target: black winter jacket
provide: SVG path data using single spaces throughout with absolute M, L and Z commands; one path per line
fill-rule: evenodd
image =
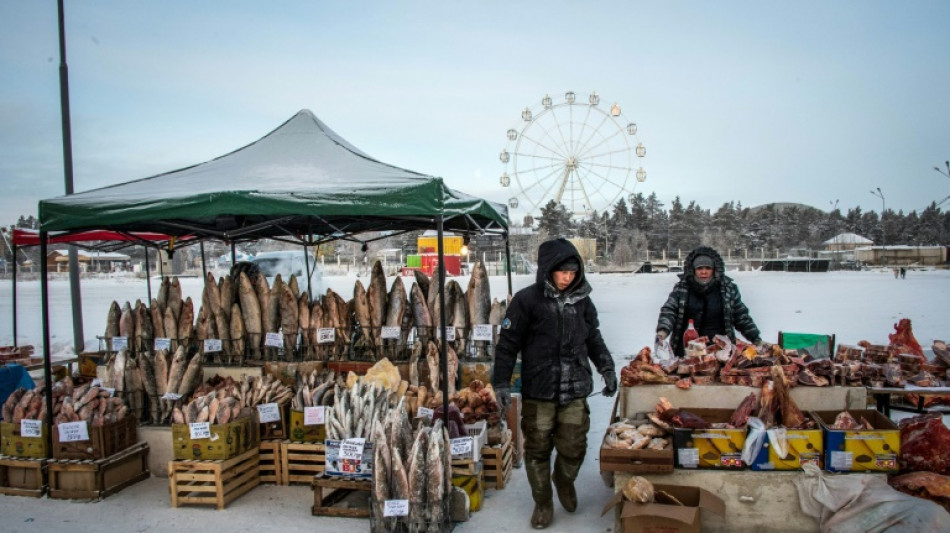
M 513 298 L 507 310 L 496 349 L 492 381 L 494 388 L 509 387 L 513 369 L 520 351 L 522 362 L 522 395 L 527 399 L 554 400 L 562 405 L 589 395 L 593 387 L 591 360 L 600 374 L 614 371 L 614 363 L 600 332 L 596 308 L 589 297 L 591 288 L 584 275 L 583 262 L 575 247 L 564 238 L 543 242 L 539 249 L 537 278 L 534 284 L 518 292 Z M 582 267 L 573 283 L 563 293 L 556 290 L 551 277 L 552 270 L 570 257 L 576 258 Z
M 720 255 L 712 248 L 702 246 L 691 251 L 684 262 L 684 272 L 680 277 L 660 311 L 657 327 L 657 331 L 664 330 L 668 332 L 670 344 L 677 356 L 683 356 L 685 352 L 682 339 L 687 326 L 686 312 L 687 300 L 691 298 L 705 298 L 695 279 L 693 261 L 697 255 L 708 255 L 714 259 L 714 286 L 711 290 L 719 289 L 720 301 L 723 323 L 723 330 L 718 332 L 727 336 L 735 343 L 735 329 L 739 330 L 745 338 L 751 342 L 760 341 L 760 332 L 751 317 L 748 309 L 742 301 L 738 288 L 731 278 L 725 276 L 725 265 Z

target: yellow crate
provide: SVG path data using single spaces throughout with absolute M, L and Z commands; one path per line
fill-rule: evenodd
M 14 457 L 31 458 L 38 458 L 40 459 L 49 457 L 49 450 L 46 443 L 47 439 L 48 426 L 44 423 L 42 425 L 42 436 L 37 438 L 29 437 L 21 437 L 21 424 L 9 422 L 0 422 L 0 454 Z

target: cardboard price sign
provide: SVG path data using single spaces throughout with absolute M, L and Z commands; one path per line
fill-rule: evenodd
M 318 328 L 317 333 L 317 343 L 322 344 L 335 343 L 335 328 Z
M 472 338 L 476 341 L 493 341 L 493 326 L 490 324 L 475 324 L 473 330 L 473 334 Z
M 117 351 L 124 349 L 128 349 L 128 338 L 124 336 L 118 336 L 112 338 L 112 344 L 113 350 Z
M 170 392 L 166 392 L 161 398 L 161 399 L 175 401 L 181 399 L 181 395 L 174 393 Z
M 259 404 L 257 408 L 259 415 L 259 421 L 262 423 L 277 422 L 281 420 L 281 416 L 280 409 L 277 403 L 267 403 L 265 404 Z
M 409 512 L 409 500 L 386 500 L 384 504 L 384 517 L 393 517 L 408 516 Z
M 210 428 L 210 422 L 198 422 L 196 423 L 189 423 L 190 438 L 194 440 L 197 439 L 208 439 L 211 437 Z
M 38 438 L 42 437 L 42 421 L 33 419 L 22 419 L 21 421 L 20 436 L 30 438 Z
M 460 438 L 450 439 L 451 455 L 461 455 L 470 453 L 473 451 L 474 441 L 474 437 L 462 437 Z
M 304 424 L 305 426 L 325 424 L 325 406 L 304 407 Z
M 340 445 L 339 458 L 343 460 L 350 460 L 358 462 L 362 460 L 363 452 L 365 445 L 365 438 L 353 438 L 343 440 Z
M 456 330 L 454 327 L 450 327 L 446 329 L 446 341 L 450 342 L 454 342 L 456 339 Z
M 171 346 L 171 338 L 154 338 L 154 351 L 163 350 L 170 350 Z
M 429 408 L 419 407 L 417 410 L 417 416 L 422 418 L 426 418 L 432 420 L 434 416 L 434 410 Z
M 266 335 L 264 345 L 268 347 L 283 348 L 283 341 L 281 336 L 279 333 L 268 332 Z
M 222 352 L 222 343 L 221 339 L 205 339 L 203 347 L 205 353 Z
M 59 438 L 59 442 L 89 441 L 88 427 L 85 421 L 76 422 L 62 423 L 58 424 Z
M 400 339 L 401 328 L 398 326 L 385 326 L 381 328 L 381 339 Z

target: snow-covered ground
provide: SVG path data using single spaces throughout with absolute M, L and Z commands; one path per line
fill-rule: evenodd
M 905 279 L 895 279 L 890 271 L 815 273 L 731 272 L 766 341 L 776 342 L 779 330 L 836 334 L 838 343 L 854 344 L 861 340 L 885 345 L 898 319 L 910 318 L 920 345 L 929 349 L 934 339 L 949 339 L 950 327 L 946 320 L 950 298 L 950 271 L 910 271 Z M 312 493 L 309 487 L 260 486 L 231 504 L 224 512 L 205 507 L 170 508 L 166 479 L 153 478 L 126 489 L 97 504 L 80 504 L 53 500 L 0 496 L 0 510 L 4 531 L 100 531 L 105 526 L 130 531 L 202 532 L 212 528 L 235 532 L 285 528 L 289 530 L 367 528 L 365 521 L 311 517 Z M 599 310 L 602 331 L 619 367 L 625 364 L 624 357 L 652 343 L 657 315 L 676 279 L 675 274 L 647 274 L 639 275 L 591 274 L 592 297 Z M 588 456 L 577 483 L 580 503 L 577 513 L 567 514 L 557 506 L 552 531 L 610 531 L 613 527 L 613 513 L 600 517 L 601 506 L 613 495 L 600 479 L 596 452 L 610 415 L 612 400 L 598 395 L 591 398 L 592 421 Z M 459 525 L 456 531 L 526 531 L 533 504 L 522 469 L 514 471 L 512 483 L 503 491 L 488 491 L 482 511 L 475 513 L 470 521 Z M 145 280 L 121 278 L 82 281 L 84 329 L 87 349 L 97 349 L 96 335 L 102 335 L 109 302 L 147 298 Z M 52 353 L 71 353 L 72 321 L 67 281 L 50 282 L 50 322 Z M 39 352 L 42 341 L 38 281 L 18 283 L 18 344 L 34 344 Z M 12 344 L 11 283 L 7 280 L 0 282 L 0 345 Z M 347 297 L 351 296 L 356 276 L 324 277 L 324 284 Z M 201 280 L 196 278 L 182 278 L 183 294 L 200 302 Z M 507 293 L 507 280 L 501 276 L 491 278 L 492 296 L 501 297 Z M 516 276 L 513 281 L 515 291 L 533 282 L 533 276 Z M 458 278 L 464 288 L 468 278 Z

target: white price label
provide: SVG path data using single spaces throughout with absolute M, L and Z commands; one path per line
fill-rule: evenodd
M 353 438 L 343 440 L 340 445 L 339 458 L 342 460 L 349 460 L 358 461 L 362 460 L 363 452 L 365 445 L 365 438 Z
M 203 343 L 204 352 L 207 353 L 222 352 L 222 343 L 221 339 L 205 339 Z
M 417 410 L 417 416 L 422 418 L 426 418 L 430 420 L 433 419 L 434 411 L 435 410 L 423 407 L 419 407 Z
M 196 423 L 189 423 L 190 438 L 194 440 L 197 439 L 207 439 L 211 437 L 210 428 L 210 422 L 198 422 Z
M 283 343 L 282 337 L 279 333 L 269 332 L 266 333 L 264 345 L 268 347 L 283 348 Z
M 686 468 L 694 468 L 698 467 L 699 461 L 699 448 L 682 448 L 678 450 L 678 456 L 681 467 Z
M 111 397 L 115 395 L 115 388 L 109 387 L 100 387 L 100 389 L 105 391 L 109 392 L 109 396 Z
M 493 341 L 493 326 L 490 324 L 474 324 L 472 339 L 476 341 Z
M 381 339 L 400 339 L 401 328 L 398 326 L 385 326 L 381 328 Z
M 409 512 L 409 500 L 386 500 L 384 504 L 384 517 L 395 517 L 408 516 Z
M 112 338 L 112 344 L 113 350 L 117 351 L 124 349 L 128 349 L 128 338 L 124 336 L 118 336 Z
M 59 442 L 89 441 L 88 427 L 86 421 L 76 422 L 62 423 L 58 424 L 59 438 Z
M 259 421 L 262 423 L 276 422 L 281 420 L 281 416 L 280 409 L 277 403 L 266 403 L 264 404 L 259 404 L 257 408 L 259 415 Z
M 472 453 L 474 442 L 474 437 L 462 437 L 460 438 L 451 439 L 450 443 L 452 456 Z
M 456 331 L 454 327 L 450 327 L 446 329 L 446 341 L 450 342 L 454 342 L 456 339 Z
M 171 350 L 171 338 L 154 338 L 154 351 L 163 350 Z
M 166 392 L 161 398 L 161 399 L 175 401 L 181 399 L 181 395 L 171 392 Z
M 307 426 L 325 424 L 325 406 L 304 407 L 304 425 Z
M 317 344 L 326 344 L 335 342 L 335 328 L 318 328 L 317 333 Z
M 94 378 L 90 384 L 90 387 L 94 387 L 98 386 L 100 387 L 102 386 L 102 382 L 99 378 Z
M 21 419 L 20 437 L 37 438 L 42 437 L 42 421 L 33 419 Z
M 836 470 L 843 471 L 851 470 L 853 466 L 853 452 L 837 451 L 831 451 L 831 467 Z

